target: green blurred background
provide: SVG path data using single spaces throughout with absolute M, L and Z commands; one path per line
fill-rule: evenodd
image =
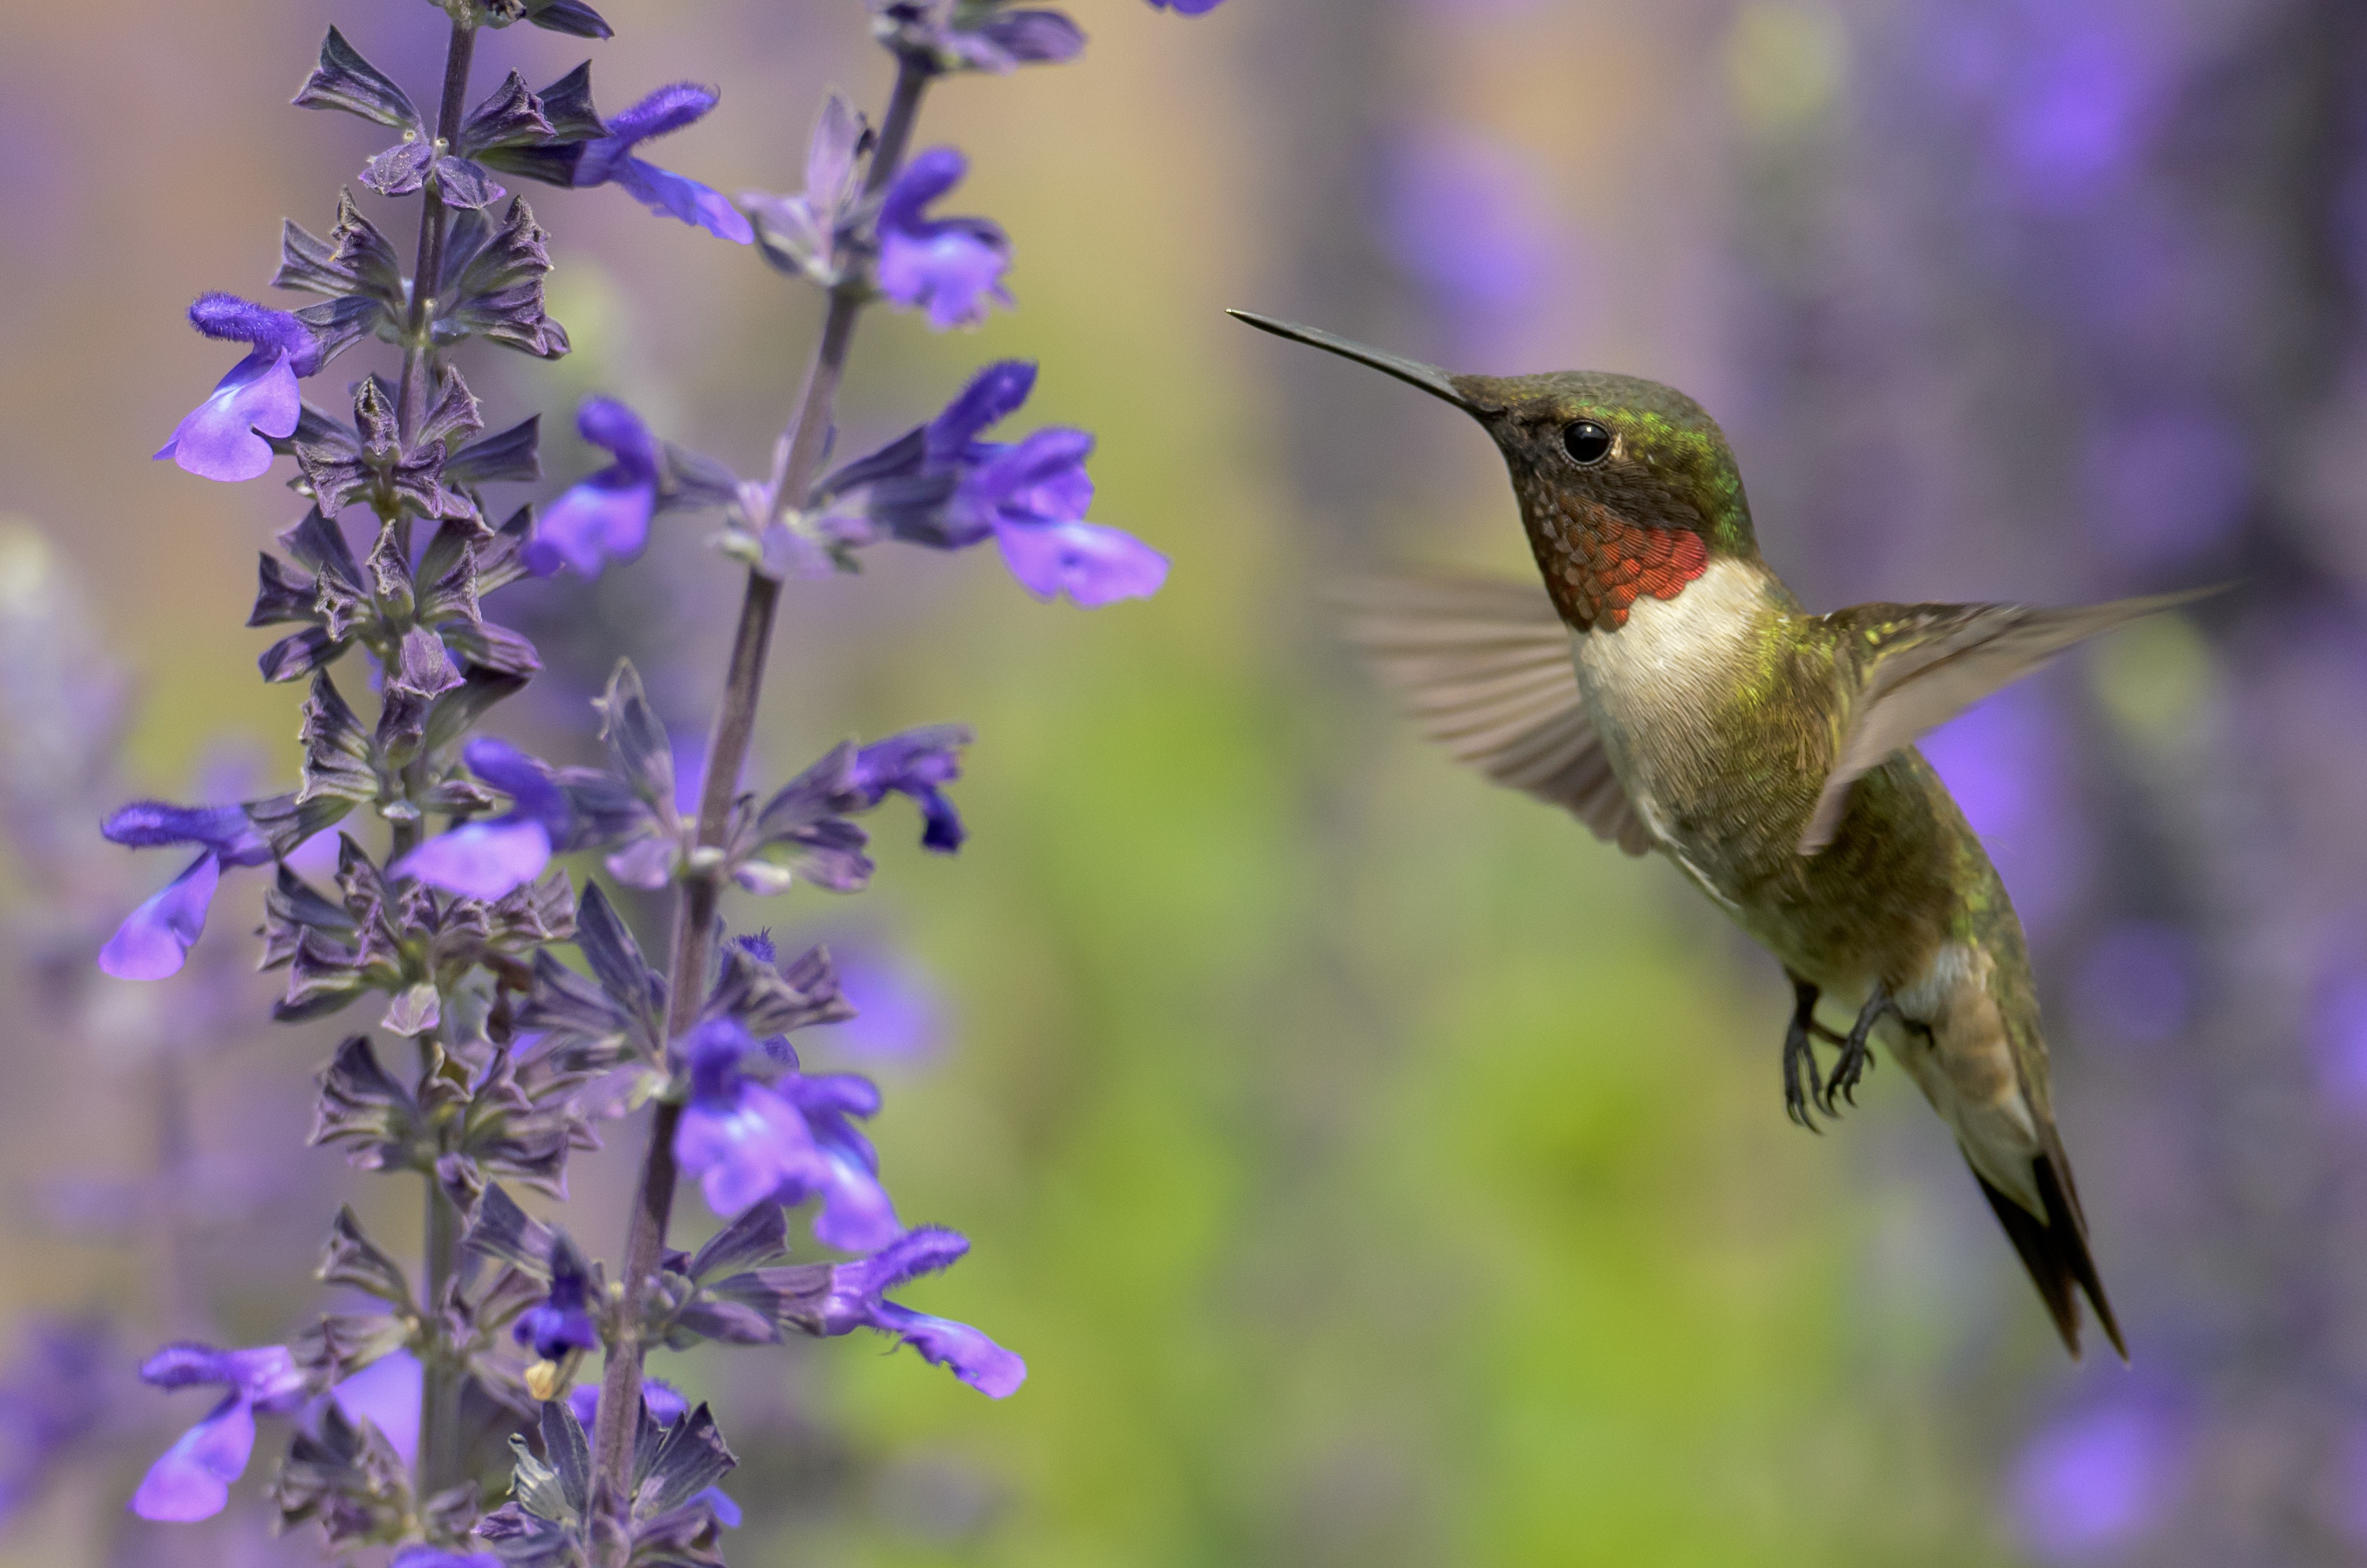
M 854 909 L 803 892 L 735 920 L 866 933 L 908 949 L 932 978 L 946 1021 L 934 1054 L 884 1068 L 883 1168 L 905 1214 L 960 1228 L 975 1251 L 912 1301 L 980 1325 L 1028 1358 L 1028 1385 L 1001 1403 L 866 1341 L 678 1361 L 744 1450 L 736 1564 L 1750 1564 L 2015 1561 L 1998 1498 L 2009 1440 L 2059 1373 L 2052 1334 L 1936 1125 L 1897 1071 L 1875 1071 L 1854 1114 L 1820 1140 L 1785 1123 L 1778 1093 L 1782 978 L 1659 863 L 1637 863 L 1421 746 L 1336 645 L 1320 586 L 1386 561 L 1522 569 L 1524 552 L 1500 467 L 1478 432 L 1412 392 L 1238 328 L 1221 309 L 1247 304 L 1442 359 L 1457 348 L 1359 216 L 1373 127 L 1442 119 L 1485 128 L 1540 169 L 1560 261 L 1476 369 L 1621 369 L 1746 407 L 1751 299 L 1733 267 L 1764 235 L 1768 138 L 1825 122 L 1852 68 L 1824 8 L 1680 1 L 1433 6 L 1239 0 L 1191 23 L 1128 0 L 1077 0 L 1093 45 L 1078 65 L 941 86 L 920 132 L 973 157 L 951 210 L 992 213 L 1014 236 L 1017 309 L 965 335 L 874 312 L 858 338 L 844 451 L 927 415 L 987 358 L 1041 360 L 1029 421 L 1095 430 L 1096 514 L 1172 555 L 1160 597 L 1091 613 L 1030 602 L 989 558 L 875 552 L 866 575 L 788 590 L 760 750 L 766 778 L 841 737 L 958 717 L 980 732 L 958 799 L 975 836 L 957 860 L 923 857 L 889 824 L 877 888 Z M 178 315 L 202 289 L 260 295 L 283 214 L 318 231 L 376 142 L 369 126 L 285 108 L 329 19 L 414 85 L 432 71 L 438 19 L 416 0 L 10 3 L 0 6 L 0 119 L 12 148 L 0 235 L 0 509 L 17 517 L 6 558 L 46 604 L 83 597 L 96 639 L 134 691 L 119 792 L 187 797 L 230 756 L 269 789 L 293 772 L 297 693 L 254 677 L 253 555 L 297 510 L 273 485 L 212 486 L 146 457 L 225 363 Z M 417 1237 L 416 1195 L 298 1145 L 331 1025 L 260 1033 L 166 1067 L 187 1020 L 171 991 L 62 977 L 166 868 L 91 854 L 95 892 L 17 877 L 12 915 L 43 961 L 15 981 L 0 1227 L 10 1306 L 119 1313 L 127 1357 L 190 1321 L 253 1343 L 281 1337 L 315 1308 L 311 1249 L 340 1197 L 391 1238 Z M 602 192 L 535 191 L 575 354 L 556 365 L 466 360 L 493 424 L 544 408 L 550 490 L 595 464 L 564 426 L 582 392 L 625 396 L 663 433 L 753 472 L 796 394 L 820 301 L 743 253 Z M 721 83 L 723 109 L 657 156 L 724 189 L 794 187 L 818 94 L 832 83 L 876 107 L 887 76 L 853 0 L 617 0 L 617 40 L 592 50 L 518 28 L 480 52 L 539 82 L 590 51 L 606 108 L 681 77 Z M 543 593 L 528 620 L 555 674 L 495 727 L 557 756 L 588 756 L 590 683 L 629 651 L 686 731 L 706 722 L 738 579 L 698 522 L 667 519 L 642 563 Z M 254 1561 L 252 1511 L 170 1533 L 122 1518 L 119 1500 L 172 1415 L 127 1400 L 121 1455 L 65 1474 L 0 1544 L 5 1562 Z M 256 1165 L 216 1210 L 145 1197 L 105 1236 L 37 1196 L 62 1172 L 130 1180 L 184 1135 L 200 1156 Z M 1795 582 L 1906 599 L 2046 589 L 1974 537 L 1926 577 L 1799 563 Z M 613 1253 L 634 1132 L 574 1173 L 575 1233 Z M 1781 570 L 1811 486 L 1779 476 L 1761 496 L 1760 535 Z M 1795 472 L 1780 420 L 1735 426 L 1746 473 Z M 2094 1099 L 2078 1040 L 2061 1041 L 2058 1094 L 2074 1149 Z M 227 890 L 208 944 L 237 963 L 255 883 Z M 2117 1176 L 2092 1155 L 2080 1173 L 2110 1210 Z

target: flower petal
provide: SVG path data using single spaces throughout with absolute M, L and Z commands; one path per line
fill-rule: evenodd
M 427 840 L 389 869 L 394 877 L 408 876 L 444 891 L 489 901 L 498 899 L 541 876 L 552 855 L 549 831 L 538 820 L 506 820 L 467 824 Z
M 874 1311 L 870 1326 L 898 1335 L 930 1363 L 949 1368 L 960 1381 L 999 1400 L 1017 1391 L 1026 1378 L 1026 1365 L 1020 1356 L 1002 1347 L 975 1328 L 883 1301 Z
M 175 974 L 183 967 L 187 952 L 201 934 L 210 904 L 220 881 L 220 861 L 210 851 L 195 861 L 170 884 L 133 910 L 99 952 L 99 967 L 108 974 L 126 980 L 160 980 Z
M 1094 608 L 1125 598 L 1151 597 L 1162 585 L 1170 567 L 1167 557 L 1120 530 L 1082 522 L 1046 524 L 999 524 L 995 532 L 1008 567 L 1025 587 L 1040 598 L 1051 599 L 1065 592 L 1080 608 Z
M 334 1386 L 331 1395 L 349 1420 L 368 1419 L 381 1433 L 407 1466 L 415 1463 L 424 1393 L 424 1367 L 409 1351 L 395 1351 Z
M 719 237 L 742 244 L 753 244 L 755 235 L 749 220 L 720 193 L 702 183 L 637 158 L 627 157 L 616 168 L 610 179 L 657 214 L 673 216 Z
M 535 534 L 523 549 L 523 560 L 538 575 L 549 576 L 565 564 L 587 578 L 596 577 L 607 561 L 635 555 L 645 544 L 655 497 L 655 480 L 635 483 L 611 469 L 569 488 L 538 522 Z
M 153 1465 L 130 1500 L 131 1512 L 150 1520 L 185 1522 L 211 1517 L 226 1506 L 229 1483 L 242 1475 L 255 1447 L 255 1428 L 252 1408 L 236 1393 L 224 1400 L 207 1418 L 187 1431 Z
M 172 458 L 185 472 L 221 482 L 232 483 L 258 478 L 269 470 L 275 453 L 257 432 L 282 438 L 293 433 L 301 411 L 297 375 L 285 350 L 264 346 L 240 361 L 200 405 L 185 417 L 155 458 Z

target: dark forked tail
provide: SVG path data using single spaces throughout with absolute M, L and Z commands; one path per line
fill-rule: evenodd
M 2067 1165 L 2058 1169 L 2057 1160 L 2043 1153 L 2034 1160 L 2034 1176 L 2045 1211 L 2044 1221 L 1974 1171 L 1983 1191 L 2030 1275 L 2073 1359 L 2080 1358 L 2080 1311 L 2073 1290 L 2084 1292 L 2110 1342 L 2125 1364 L 2130 1357 L 2088 1247 L 2084 1218 L 2067 1181 Z

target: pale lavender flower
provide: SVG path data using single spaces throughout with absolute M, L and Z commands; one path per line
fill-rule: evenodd
M 391 875 L 412 877 L 445 891 L 491 902 L 541 876 L 556 846 L 567 841 L 572 822 L 564 794 L 542 763 L 493 737 L 476 737 L 468 743 L 462 754 L 472 773 L 513 798 L 513 810 L 499 818 L 464 824 L 428 839 L 390 869 Z
M 222 482 L 243 482 L 268 472 L 275 453 L 265 437 L 286 437 L 295 431 L 301 409 L 298 380 L 316 372 L 323 362 L 323 343 L 307 324 L 291 312 L 274 310 L 221 291 L 202 295 L 188 310 L 191 324 L 208 337 L 250 344 L 252 350 L 225 375 L 207 399 L 183 419 L 154 458 L 170 458 L 187 472 Z
M 1010 264 L 1010 244 L 1000 225 L 978 217 L 928 218 L 924 210 L 957 186 L 967 174 L 967 159 L 956 149 L 940 146 L 914 155 L 888 188 L 880 210 L 877 280 L 882 294 L 900 308 L 924 307 L 933 328 L 941 331 L 982 324 L 992 302 L 1010 307 L 1013 301 L 999 281 Z
M 675 1156 L 682 1170 L 698 1179 L 709 1207 L 720 1215 L 733 1216 L 785 1187 L 810 1189 L 824 1181 L 830 1173 L 799 1110 L 772 1086 L 744 1074 L 741 1066 L 758 1050 L 745 1028 L 733 1019 L 719 1018 L 699 1025 L 679 1049 L 691 1074 L 691 1091 L 675 1134 Z
M 2176 1497 L 2176 1439 L 2161 1413 L 2132 1402 L 2078 1413 L 2040 1432 L 2024 1449 L 2011 1470 L 2009 1484 L 2015 1518 L 2030 1552 L 2044 1562 L 2071 1564 L 2094 1561 L 2134 1545 L 2160 1522 Z
M 615 461 L 568 489 L 538 519 L 534 535 L 525 547 L 522 559 L 536 574 L 548 577 L 566 564 L 586 578 L 596 577 L 608 561 L 635 555 L 644 547 L 660 485 L 661 444 L 630 407 L 611 398 L 588 398 L 578 411 L 577 428 L 584 441 L 610 451 Z
M 132 1497 L 130 1510 L 145 1519 L 187 1522 L 211 1517 L 226 1506 L 229 1484 L 243 1473 L 255 1440 L 255 1413 L 286 1414 L 299 1408 L 305 1397 L 304 1379 L 287 1346 L 272 1346 L 229 1351 L 186 1342 L 161 1348 L 140 1369 L 142 1381 L 165 1390 L 198 1385 L 226 1385 L 230 1392 L 153 1463 Z
M 99 953 L 100 969 L 121 979 L 158 980 L 178 972 L 201 932 L 223 867 L 256 867 L 271 859 L 270 849 L 239 806 L 184 807 L 159 801 L 138 801 L 120 808 L 102 824 L 102 834 L 112 842 L 132 847 L 197 845 L 202 851 L 177 878 L 130 913 Z
M 719 96 L 714 88 L 681 82 L 660 89 L 607 120 L 608 136 L 584 143 L 574 168 L 573 184 L 580 188 L 613 183 L 645 204 L 654 213 L 673 216 L 719 237 L 742 244 L 753 243 L 754 235 L 749 222 L 719 193 L 699 182 L 658 167 L 632 155 L 632 149 L 642 141 L 667 134 L 697 122 L 715 108 Z

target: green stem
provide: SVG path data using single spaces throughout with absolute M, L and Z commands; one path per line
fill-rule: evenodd
M 630 1491 L 631 1443 L 639 1408 L 644 1349 L 639 1335 L 652 1279 L 664 1251 L 677 1173 L 673 1148 L 682 1108 L 662 1102 L 654 1113 L 626 1241 L 616 1335 L 605 1365 L 593 1446 L 595 1516 L 617 1519 Z M 734 789 L 753 741 L 779 593 L 779 584 L 753 570 L 748 574 L 706 772 L 697 831 L 698 846 L 719 846 L 726 835 Z M 818 477 L 855 325 L 869 291 L 859 284 L 834 289 L 790 433 L 787 457 L 776 479 L 776 517 L 802 504 Z M 699 867 L 686 876 L 677 914 L 670 967 L 670 1035 L 680 1036 L 697 1017 L 715 937 L 719 887 L 713 868 Z M 883 190 L 900 170 L 934 65 L 920 55 L 903 52 L 866 184 L 868 195 Z M 620 1568 L 628 1543 L 622 1530 L 609 1528 L 595 1550 L 600 1562 Z

